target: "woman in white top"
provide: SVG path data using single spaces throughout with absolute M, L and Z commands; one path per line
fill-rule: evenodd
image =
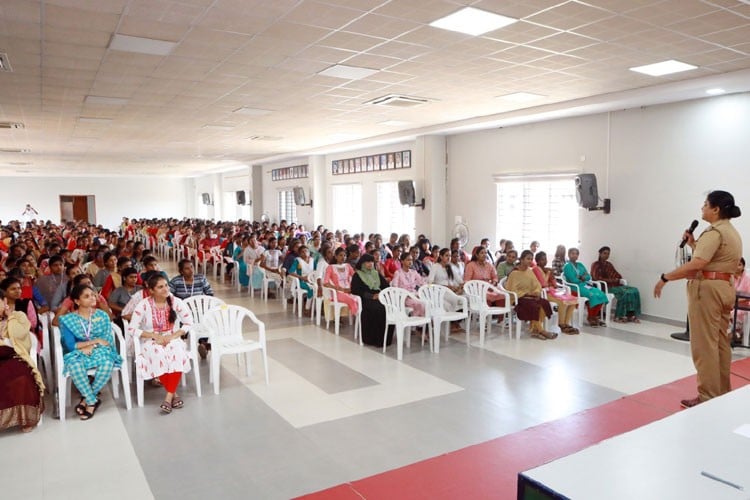
M 463 294 L 463 283 L 462 274 L 458 274 L 456 269 L 451 263 L 451 250 L 448 248 L 442 248 L 439 253 L 437 262 L 431 267 L 428 282 L 434 284 L 445 286 L 451 290 L 454 294 L 459 295 Z M 445 300 L 445 305 L 447 310 L 455 311 L 458 307 L 458 300 L 455 296 L 446 295 Z
M 294 261 L 288 272 L 288 276 L 293 276 L 299 279 L 299 284 L 306 292 L 306 296 L 307 300 L 305 306 L 306 309 L 311 309 L 313 294 L 313 289 L 308 280 L 309 276 L 314 270 L 314 263 L 309 254 L 309 249 L 305 246 L 300 246 L 298 250 L 298 256 Z
M 134 311 L 128 329 L 128 335 L 142 340 L 141 353 L 136 361 L 136 367 L 144 379 L 158 378 L 167 393 L 160 407 L 162 413 L 169 414 L 174 409 L 181 408 L 185 405 L 176 392 L 182 374 L 190 371 L 190 358 L 185 341 L 182 338 L 192 325 L 192 318 L 188 309 L 181 300 L 171 295 L 167 280 L 160 273 L 150 277 L 147 283 L 150 296 L 140 302 Z

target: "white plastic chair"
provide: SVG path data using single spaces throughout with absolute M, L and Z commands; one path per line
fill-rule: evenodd
M 30 334 L 31 347 L 30 348 L 29 356 L 32 363 L 35 368 L 39 369 L 38 362 L 37 354 L 38 348 L 38 341 L 35 335 Z M 42 425 L 43 421 L 43 414 L 42 414 L 37 425 Z M 47 383 L 48 387 L 50 384 L 48 381 Z M 48 335 L 45 339 L 49 339 Z
M 55 314 L 51 312 L 48 312 L 37 315 L 42 327 L 42 346 L 41 350 L 38 354 L 42 359 L 43 369 L 42 371 L 45 383 L 49 386 L 52 386 L 54 382 L 52 367 L 52 350 L 51 346 L 52 342 L 50 332 L 50 326 L 52 318 Z M 32 357 L 36 360 L 37 353 L 35 349 Z
M 512 322 L 511 318 L 512 308 L 510 294 L 484 281 L 476 280 L 471 280 L 464 283 L 464 293 L 469 302 L 469 310 L 470 316 L 475 315 L 479 318 L 479 325 L 480 347 L 484 347 L 485 334 L 491 330 L 491 321 L 487 325 L 487 319 L 491 319 L 493 316 L 508 315 L 507 322 L 509 334 L 512 338 Z M 505 305 L 501 307 L 499 306 L 489 306 L 487 302 L 487 295 L 490 291 L 505 296 Z M 467 344 L 470 333 L 467 327 Z M 520 331 L 517 331 L 517 339 L 520 335 Z
M 523 322 L 518 319 L 514 306 L 518 304 L 518 294 L 505 288 L 505 284 L 507 281 L 507 276 L 501 279 L 498 284 L 497 288 L 506 293 L 511 297 L 511 311 L 505 319 L 510 322 L 514 321 L 516 330 L 516 338 L 520 338 L 521 329 Z M 509 323 L 509 328 L 511 326 Z
M 275 283 L 276 292 L 277 298 L 278 298 L 285 302 L 283 290 L 284 286 L 284 280 L 280 272 L 273 272 L 258 266 L 259 270 L 261 271 L 263 276 L 262 281 L 261 296 L 267 303 L 268 299 L 269 284 Z
M 403 353 L 404 339 L 409 347 L 411 336 L 409 332 L 412 327 L 418 326 L 422 326 L 422 333 L 424 338 L 425 331 L 430 325 L 430 317 L 427 308 L 425 308 L 425 316 L 409 316 L 406 304 L 406 299 L 410 298 L 417 301 L 423 302 L 418 296 L 404 289 L 395 287 L 390 287 L 378 293 L 378 301 L 385 306 L 386 312 L 386 326 L 383 343 L 383 353 L 386 353 L 388 326 L 392 324 L 395 328 L 395 332 L 397 347 L 397 359 L 402 361 Z
M 419 287 L 418 295 L 425 304 L 430 317 L 432 321 L 432 331 L 430 347 L 433 352 L 438 353 L 440 346 L 440 339 L 442 324 L 445 323 L 445 338 L 447 343 L 449 336 L 450 322 L 462 320 L 466 320 L 466 329 L 467 333 L 469 329 L 468 320 L 468 302 L 466 298 L 457 295 L 447 287 L 440 285 L 430 284 Z M 455 297 L 458 301 L 462 310 L 460 311 L 449 311 L 445 309 L 445 301 L 446 295 Z
M 322 294 L 318 295 L 319 284 L 318 286 L 319 280 L 322 284 L 322 276 L 319 270 L 315 270 L 308 276 L 308 281 L 313 290 L 313 302 L 311 306 L 314 308 L 311 314 L 311 320 L 314 320 L 319 327 L 321 320 L 321 313 L 324 300 Z
M 183 303 L 188 307 L 193 320 L 193 324 L 189 338 L 191 342 L 189 347 L 191 351 L 197 351 L 198 344 L 198 339 L 209 337 L 210 333 L 203 322 L 205 313 L 226 303 L 217 297 L 205 295 L 198 295 L 183 299 Z
M 322 289 L 324 304 L 328 301 L 329 314 L 325 315 L 325 326 L 327 330 L 330 323 L 330 316 L 332 313 L 333 317 L 335 335 L 339 335 L 340 328 L 341 314 L 342 309 L 347 308 L 347 305 L 338 301 L 338 291 L 327 286 L 323 286 Z M 356 316 L 349 311 L 349 324 L 351 325 L 354 318 L 354 338 L 356 341 L 358 337 L 362 346 L 361 329 L 361 314 L 362 310 L 361 297 L 352 294 L 352 296 L 359 307 Z
M 66 417 L 66 406 L 70 405 L 71 401 L 71 381 L 69 377 L 63 374 L 63 369 L 64 365 L 60 331 L 57 326 L 53 326 L 52 331 L 54 342 L 56 374 L 57 374 L 58 408 L 60 420 L 64 421 Z M 115 398 L 119 398 L 119 384 L 121 379 L 126 403 L 126 407 L 129 411 L 132 407 L 127 366 L 127 356 L 124 338 L 121 329 L 116 325 L 112 323 L 112 331 L 118 346 L 119 353 L 123 360 L 123 363 L 120 368 L 115 368 L 112 373 L 111 380 L 113 394 Z M 88 371 L 89 375 L 95 375 L 95 368 Z
M 559 284 L 561 282 L 572 294 L 577 296 L 578 302 L 575 314 L 576 316 L 575 326 L 578 328 L 582 328 L 584 314 L 588 300 L 588 299 L 580 294 L 580 289 L 579 285 L 566 281 L 562 278 L 557 278 Z
M 212 353 L 210 367 L 210 377 L 213 384 L 215 395 L 220 393 L 220 360 L 222 355 L 235 354 L 239 365 L 239 355 L 245 352 L 246 371 L 247 377 L 251 376 L 251 355 L 253 351 L 261 350 L 265 373 L 265 382 L 269 383 L 265 330 L 265 325 L 249 310 L 240 306 L 224 304 L 207 312 L 203 320 L 210 332 L 210 340 L 212 347 Z M 244 338 L 243 322 L 247 317 L 258 329 L 258 340 Z
M 300 284 L 299 279 L 295 276 L 287 276 L 287 285 L 293 301 L 292 306 L 292 315 L 297 311 L 298 317 L 302 318 L 303 312 L 304 297 L 306 297 L 307 292 Z
M 189 349 L 187 349 L 192 365 L 192 370 L 194 377 L 196 388 L 196 396 L 202 397 L 199 363 L 199 355 L 197 349 L 197 345 L 198 333 L 192 333 L 192 328 L 188 335 L 187 344 Z M 149 379 L 144 378 L 136 365 L 134 369 L 135 373 L 135 381 L 137 397 L 137 403 L 139 407 L 144 407 L 144 381 Z M 137 360 L 141 353 L 141 338 L 133 338 L 134 360 Z M 182 386 L 186 387 L 186 378 L 183 374 L 181 378 Z

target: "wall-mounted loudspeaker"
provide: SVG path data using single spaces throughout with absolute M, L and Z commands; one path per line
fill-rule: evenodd
M 410 206 L 414 204 L 416 200 L 416 197 L 414 183 L 412 180 L 406 180 L 402 181 L 399 181 L 398 184 L 399 200 L 402 205 L 408 205 Z
M 306 199 L 304 189 L 300 187 L 294 187 L 293 189 L 295 206 L 296 205 L 302 206 L 306 204 Z
M 237 191 L 236 192 L 236 197 L 237 205 L 245 205 L 246 203 L 246 198 L 245 191 L 243 190 L 239 190 Z
M 211 198 L 209 194 L 210 193 L 202 193 L 202 201 L 204 205 L 211 205 Z
M 595 174 L 581 174 L 575 177 L 576 197 L 577 201 L 580 207 L 588 209 L 596 208 L 598 204 L 598 198 L 597 182 Z

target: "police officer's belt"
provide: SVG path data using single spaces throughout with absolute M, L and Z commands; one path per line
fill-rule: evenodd
M 690 280 L 695 279 L 699 279 L 718 280 L 731 281 L 733 277 L 732 273 L 719 272 L 705 271 L 699 271 L 694 274 L 688 276 L 685 278 Z

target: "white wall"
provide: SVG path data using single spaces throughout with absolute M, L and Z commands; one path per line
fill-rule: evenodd
M 3 196 L 0 205 L 0 218 L 4 223 L 14 219 L 21 220 L 21 214 L 26 204 L 30 203 L 39 213 L 39 218 L 59 223 L 60 219 L 59 195 L 95 195 L 96 223 L 108 228 L 118 228 L 123 216 L 138 218 L 185 217 L 188 213 L 185 194 L 188 190 L 189 179 L 166 177 L 100 177 L 94 178 L 72 177 L 2 177 Z
M 473 245 L 484 235 L 497 241 L 495 206 L 496 189 L 492 176 L 505 173 L 585 172 L 597 174 L 600 198 L 612 198 L 612 213 L 580 211 L 581 260 L 588 266 L 596 259 L 596 249 L 605 244 L 612 247 L 611 259 L 621 273 L 640 289 L 644 312 L 679 320 L 685 319 L 686 305 L 683 282 L 668 285 L 661 300 L 652 299 L 651 292 L 659 274 L 673 269 L 675 249 L 682 232 L 693 219 L 700 219 L 700 208 L 708 191 L 721 188 L 733 193 L 737 203 L 748 215 L 734 221 L 741 233 L 750 236 L 750 197 L 743 192 L 750 178 L 746 160 L 750 153 L 750 95 L 742 94 L 547 122 L 453 136 L 448 138 L 448 221 L 461 214 L 469 226 Z M 555 242 L 542 242 L 545 250 L 554 250 Z

